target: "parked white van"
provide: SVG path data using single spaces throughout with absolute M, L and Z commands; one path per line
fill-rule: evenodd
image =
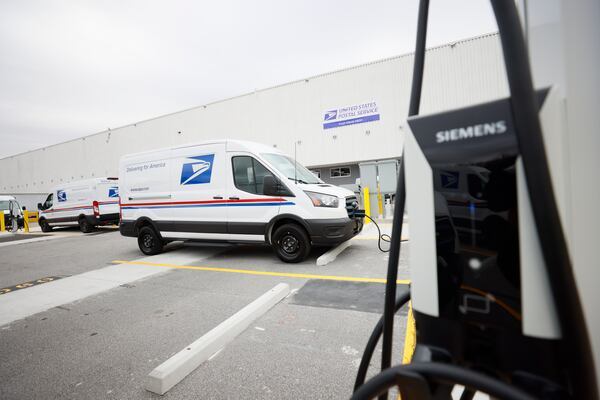
M 101 225 L 118 224 L 119 220 L 119 195 L 118 178 L 112 177 L 96 178 L 69 183 L 55 187 L 44 202 L 38 204 L 39 213 L 39 224 L 43 232 L 50 232 L 53 227 L 79 225 L 80 230 L 85 233 L 91 232 L 97 226 Z
M 15 232 L 24 225 L 23 210 L 19 204 L 15 197 L 6 195 L 0 195 L 0 210 L 2 213 L 1 217 L 5 219 L 5 225 L 6 229 L 10 231 Z
M 121 193 L 121 214 L 120 230 L 123 236 L 137 237 L 140 250 L 149 255 L 160 253 L 165 243 L 175 240 L 198 240 L 203 241 L 271 244 L 279 258 L 286 262 L 301 262 L 308 254 L 312 245 L 334 245 L 349 239 L 361 231 L 364 220 L 354 216 L 358 203 L 355 195 L 349 190 L 323 183 L 308 170 L 275 148 L 256 143 L 232 140 L 217 140 L 123 156 L 120 161 L 119 178 Z

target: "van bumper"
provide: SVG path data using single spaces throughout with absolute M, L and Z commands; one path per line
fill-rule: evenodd
M 313 245 L 333 246 L 343 242 L 352 238 L 362 230 L 363 222 L 362 218 L 342 218 L 338 219 L 311 219 L 305 220 L 308 226 L 309 234 Z
M 114 213 L 110 214 L 103 214 L 98 216 L 92 215 L 87 215 L 86 218 L 87 218 L 89 223 L 95 226 L 103 225 L 118 224 L 119 222 L 120 217 L 118 213 Z

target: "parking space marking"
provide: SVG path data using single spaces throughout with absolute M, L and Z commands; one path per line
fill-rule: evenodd
M 12 246 L 17 245 L 46 241 L 50 240 L 54 240 L 64 238 L 71 237 L 73 236 L 62 235 L 58 236 L 50 235 L 46 235 L 32 234 L 26 234 L 32 236 L 32 238 L 16 240 L 4 242 L 0 243 L 0 247 Z
M 26 290 L 14 291 L 0 296 L 0 327 L 12 322 L 47 310 L 55 307 L 81 300 L 87 297 L 107 291 L 137 280 L 150 278 L 166 272 L 152 267 L 137 265 L 130 268 L 123 268 L 117 264 L 105 267 L 57 280 L 41 285 L 36 285 Z M 176 260 L 181 263 L 189 263 L 213 256 L 216 252 L 212 250 L 201 251 L 195 250 L 189 250 L 155 256 L 160 260 Z M 147 259 L 143 257 L 140 261 Z
M 385 278 L 377 278 L 359 277 L 343 276 L 327 275 L 311 274 L 295 273 L 268 271 L 261 271 L 242 269 L 235 269 L 216 267 L 179 265 L 166 263 L 156 263 L 144 261 L 134 261 L 114 260 L 113 264 L 138 265 L 169 268 L 176 269 L 207 271 L 244 274 L 262 276 L 285 277 L 307 279 L 314 279 L 340 281 L 360 282 L 383 283 L 387 282 Z M 397 280 L 397 284 L 410 284 L 410 280 Z
M 0 295 L 16 291 L 17 290 L 23 289 L 37 285 L 54 281 L 63 278 L 60 276 L 53 276 L 49 277 L 46 277 L 35 280 L 22 283 L 8 287 L 0 288 Z

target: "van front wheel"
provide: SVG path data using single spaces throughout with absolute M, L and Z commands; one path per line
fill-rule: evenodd
M 154 255 L 162 252 L 163 246 L 163 241 L 155 231 L 155 230 L 148 226 L 145 226 L 140 229 L 138 236 L 138 245 L 140 249 L 144 254 L 149 255 Z
M 42 232 L 47 233 L 52 231 L 52 228 L 49 224 L 46 219 L 40 219 L 38 223 L 42 231 Z
M 283 261 L 289 263 L 297 263 L 303 261 L 309 254 L 311 246 L 310 240 L 307 234 L 303 228 L 294 224 L 285 224 L 274 231 L 272 243 L 276 254 Z

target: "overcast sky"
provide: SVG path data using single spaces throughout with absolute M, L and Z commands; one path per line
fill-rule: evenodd
M 254 1 L 232 0 L 219 1 L 79 0 L 61 1 L 0 0 L 0 158 L 157 116 L 282 83 L 395 55 L 413 52 L 418 0 L 365 1 L 345 0 L 260 0 Z M 488 0 L 431 0 L 427 46 L 434 46 L 494 31 L 496 27 Z

